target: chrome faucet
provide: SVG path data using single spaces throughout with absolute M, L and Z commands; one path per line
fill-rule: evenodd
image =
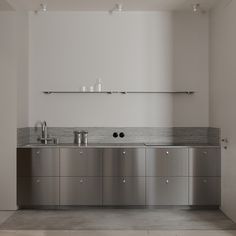
M 43 121 L 42 124 L 42 139 L 46 140 L 48 135 L 47 132 L 47 125 L 46 121 Z
M 42 121 L 44 122 L 39 122 L 41 125 L 41 129 L 42 129 L 41 133 L 41 137 L 38 138 L 39 141 L 43 144 L 48 144 L 48 142 L 53 140 L 53 138 L 49 137 L 47 127 L 48 129 L 46 121 Z M 37 128 L 37 122 L 35 127 Z

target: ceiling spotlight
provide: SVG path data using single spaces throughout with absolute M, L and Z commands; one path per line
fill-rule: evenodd
M 111 14 L 114 12 L 122 12 L 123 10 L 123 5 L 119 3 L 116 3 L 114 7 L 110 10 L 109 11 L 110 15 Z
M 40 6 L 42 11 L 45 12 L 47 11 L 47 5 L 45 3 L 41 3 Z
M 195 3 L 197 4 L 193 4 L 192 7 L 193 13 L 198 14 L 204 14 L 205 12 L 201 7 L 200 3 Z
M 42 12 L 47 12 L 47 4 L 45 3 L 41 3 L 39 8 L 40 9 L 36 10 L 35 11 L 36 14 L 41 11 Z
M 200 4 L 198 2 L 197 4 L 193 4 L 192 7 L 194 13 L 195 13 L 199 12 L 200 8 Z

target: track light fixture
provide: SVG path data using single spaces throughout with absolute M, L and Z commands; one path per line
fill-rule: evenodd
M 47 12 L 47 4 L 44 2 L 40 4 L 39 9 L 35 10 L 35 12 L 36 14 L 40 12 Z
M 205 12 L 201 7 L 200 3 L 194 3 L 196 4 L 192 4 L 192 10 L 194 14 L 204 14 Z
M 109 11 L 110 14 L 113 14 L 113 12 L 122 12 L 123 10 L 123 5 L 119 3 L 116 3 L 114 7 L 110 10 Z

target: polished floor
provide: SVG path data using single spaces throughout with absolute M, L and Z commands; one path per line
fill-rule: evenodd
M 74 231 L 78 230 L 86 231 L 95 230 L 99 231 L 104 230 L 119 230 L 117 231 L 125 230 L 130 232 L 138 230 L 145 232 L 153 232 L 157 230 L 165 231 L 169 230 L 173 231 L 190 230 L 209 230 L 236 230 L 236 224 L 229 219 L 219 210 L 201 210 L 179 209 L 100 209 L 94 209 L 86 209 L 72 210 L 23 210 L 17 211 L 0 224 L 0 230 L 35 230 L 50 231 L 55 230 Z

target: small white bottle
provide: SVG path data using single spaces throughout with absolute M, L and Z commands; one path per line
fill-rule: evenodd
M 98 78 L 96 82 L 95 87 L 97 92 L 101 92 L 102 90 L 102 82 L 101 78 Z
M 82 92 L 86 92 L 86 86 L 82 86 L 81 89 Z

